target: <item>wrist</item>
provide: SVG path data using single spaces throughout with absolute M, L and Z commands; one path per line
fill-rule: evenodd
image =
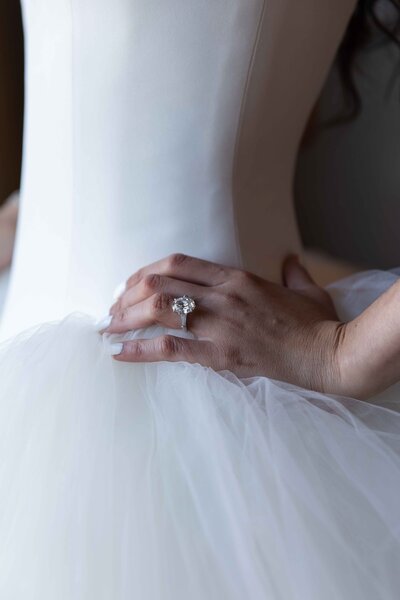
M 324 378 L 321 385 L 321 391 L 324 393 L 340 395 L 348 395 L 349 384 L 351 380 L 348 376 L 347 345 L 347 339 L 348 335 L 347 328 L 347 323 L 336 321 L 329 321 L 322 324 L 322 334 L 320 338 L 325 349 L 324 365 L 323 368 Z
M 366 342 L 363 344 L 358 335 L 360 326 L 359 317 L 346 323 L 342 323 L 337 333 L 336 350 L 336 360 L 338 371 L 337 391 L 335 393 L 345 396 L 360 399 L 366 399 L 378 391 L 379 386 L 378 381 L 378 374 L 370 352 L 367 353 Z

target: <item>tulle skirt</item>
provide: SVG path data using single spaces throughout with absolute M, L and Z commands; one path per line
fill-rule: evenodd
M 184 363 L 124 364 L 112 361 L 105 341 L 95 331 L 91 317 L 71 315 L 61 322 L 46 324 L 0 345 L 0 599 L 5 600 L 392 600 L 400 598 L 400 395 L 398 385 L 370 402 L 328 396 L 262 377 L 240 380 L 230 373 Z M 369 272 L 329 287 L 342 318 L 355 316 L 397 278 L 397 273 Z

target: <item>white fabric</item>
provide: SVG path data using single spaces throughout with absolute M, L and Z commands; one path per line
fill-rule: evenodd
M 300 248 L 291 195 L 291 183 L 298 142 L 351 10 L 348 0 L 340 0 L 340 8 L 325 0 L 305 0 L 296 7 L 291 0 L 40 0 L 23 0 L 26 62 L 26 100 L 20 222 L 10 291 L 0 335 L 4 338 L 44 321 L 60 318 L 77 309 L 100 317 L 107 312 L 113 289 L 137 268 L 172 252 L 183 252 L 243 267 L 278 280 L 282 255 Z M 316 59 L 315 47 L 322 48 Z
M 399 515 L 400 445 L 399 391 L 396 386 L 371 403 L 329 397 L 261 377 L 240 381 L 233 375 L 186 363 L 138 365 L 116 363 L 109 355 L 108 343 L 94 331 L 93 317 L 107 310 L 114 286 L 139 266 L 176 250 L 252 269 L 263 275 L 276 277 L 282 254 L 298 245 L 289 190 L 297 141 L 349 12 L 348 4 L 305 0 L 296 7 L 288 0 L 202 0 L 23 0 L 27 61 L 27 96 L 21 217 L 10 292 L 2 327 L 2 338 L 31 327 L 0 345 L 0 599 L 13 600 L 396 600 L 400 584 Z M 398 278 L 396 273 L 372 272 L 343 281 L 330 288 L 342 318 L 351 318 Z M 318 60 L 313 55 L 316 43 L 322 43 Z M 155 330 L 130 335 L 156 335 Z

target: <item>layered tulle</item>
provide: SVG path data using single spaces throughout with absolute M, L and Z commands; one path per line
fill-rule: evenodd
M 0 599 L 9 600 L 265 600 L 395 600 L 400 590 L 400 412 L 400 396 L 396 387 L 372 403 L 326 396 L 260 377 L 244 380 L 197 365 L 160 363 L 148 365 L 117 364 L 110 356 L 107 341 L 97 335 L 91 318 L 73 314 L 61 322 L 44 325 L 0 345 Z M 330 289 L 342 316 L 355 314 L 396 279 L 395 274 L 374 272 L 341 282 Z

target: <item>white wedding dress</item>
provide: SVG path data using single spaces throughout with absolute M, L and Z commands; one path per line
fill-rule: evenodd
M 27 69 L 22 202 L 15 257 L 1 331 L 0 362 L 0 599 L 11 600 L 397 600 L 400 587 L 400 394 L 396 386 L 370 403 L 326 396 L 262 377 L 240 380 L 232 374 L 185 363 L 121 364 L 111 359 L 108 344 L 95 330 L 94 321 L 108 312 L 114 287 L 141 266 L 176 251 L 242 267 L 277 280 L 283 254 L 300 247 L 290 198 L 293 167 L 301 133 L 351 10 L 347 2 L 259 0 L 23 0 Z M 395 273 L 370 272 L 342 281 L 330 288 L 342 319 L 354 316 L 398 278 Z M 155 335 L 152 329 L 131 335 Z

